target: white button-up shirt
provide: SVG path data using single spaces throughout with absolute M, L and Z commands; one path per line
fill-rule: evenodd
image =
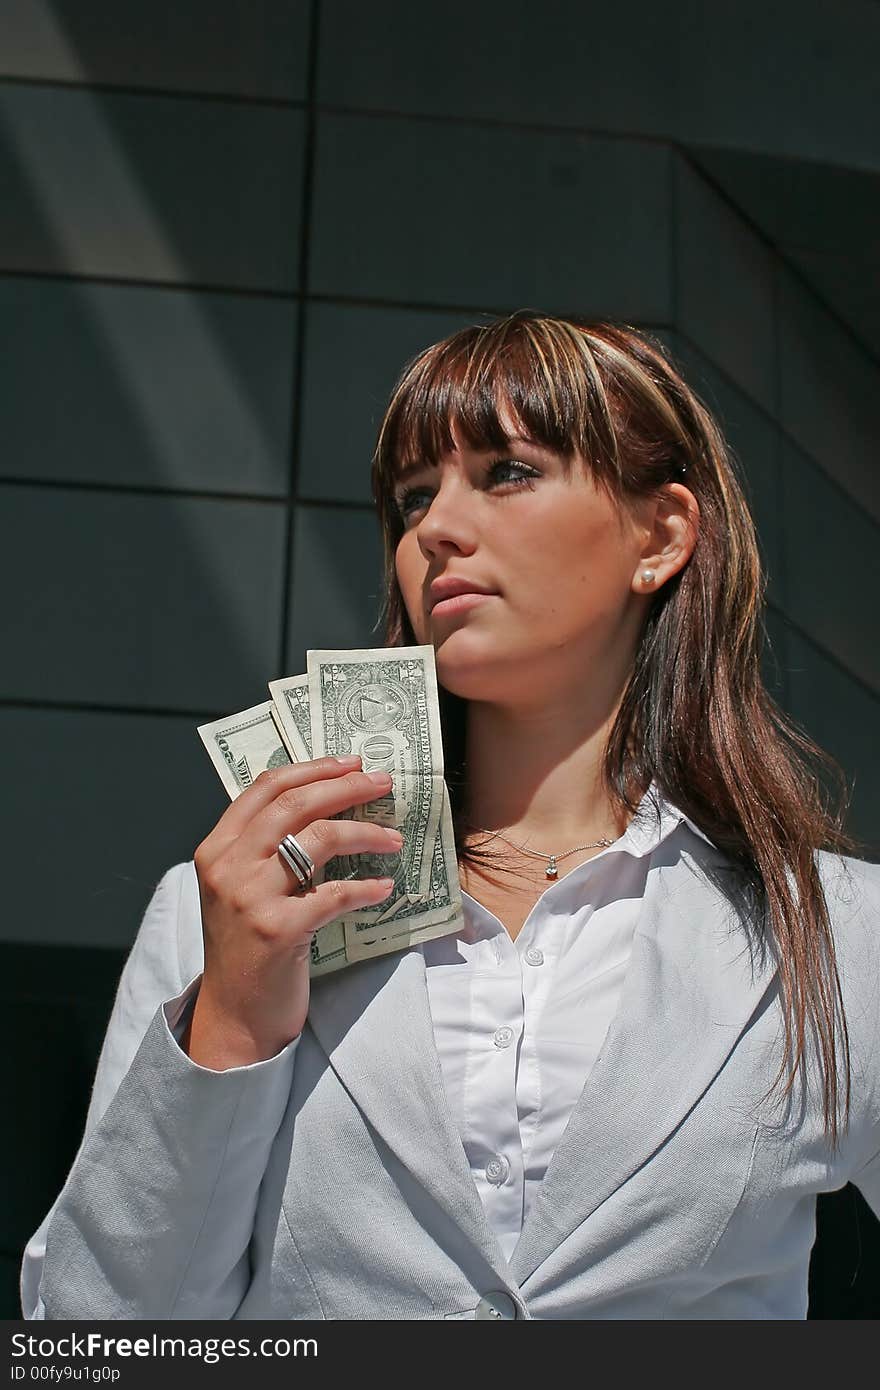
M 458 933 L 422 945 L 435 1038 L 447 1097 L 489 1222 L 508 1259 L 517 1242 L 527 1212 L 600 1049 L 619 1000 L 654 848 L 673 835 L 707 837 L 651 785 L 625 833 L 611 846 L 549 885 L 532 909 L 514 942 L 500 920 L 467 893 L 463 893 L 465 925 Z

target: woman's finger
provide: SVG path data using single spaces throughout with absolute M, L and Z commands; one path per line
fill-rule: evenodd
M 279 944 L 306 941 L 324 925 L 342 915 L 385 900 L 390 893 L 394 875 L 395 859 L 391 853 L 388 873 L 362 878 L 334 879 L 302 891 L 295 876 L 277 856 L 274 861 L 266 861 L 245 880 L 234 884 L 226 883 L 226 894 L 242 921 L 249 920 L 259 924 L 262 943 L 273 937 Z M 242 930 L 236 929 L 236 939 L 242 939 Z
M 307 940 L 318 930 L 336 919 L 371 906 L 376 906 L 388 900 L 393 889 L 393 881 L 390 876 L 386 879 L 375 878 L 344 880 L 331 880 L 316 886 L 303 895 L 288 899 L 286 905 L 273 903 L 273 914 L 288 927 L 292 937 Z
M 395 874 L 403 837 L 397 832 L 366 820 L 316 820 L 297 834 L 296 839 L 315 864 L 317 873 L 332 859 L 352 857 L 351 871 L 359 876 L 382 877 Z M 262 897 L 289 896 L 300 892 L 299 881 L 294 871 L 275 853 L 264 865 L 254 882 L 254 892 Z
M 212 830 L 200 844 L 198 852 L 203 862 L 210 863 L 237 838 L 256 815 L 280 795 L 319 779 L 326 780 L 341 778 L 360 766 L 360 755 L 344 758 L 328 757 L 299 762 L 262 772 L 250 787 L 238 796 L 225 811 Z
M 236 840 L 233 853 L 235 858 L 250 861 L 272 857 L 285 834 L 297 835 L 314 821 L 327 819 L 343 811 L 380 799 L 391 790 L 391 777 L 384 773 L 347 772 L 342 776 L 284 789 L 252 819 Z

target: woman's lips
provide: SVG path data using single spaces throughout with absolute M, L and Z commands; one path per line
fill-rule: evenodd
M 434 604 L 431 610 L 431 616 L 457 613 L 467 610 L 495 595 L 472 592 L 468 592 L 443 599 Z

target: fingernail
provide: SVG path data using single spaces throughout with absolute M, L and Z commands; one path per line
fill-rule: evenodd
M 338 763 L 345 766 L 352 766 L 361 764 L 361 759 L 360 755 L 348 754 L 350 755 L 337 755 L 334 760 Z
M 399 831 L 388 828 L 390 829 L 386 829 L 386 835 L 388 842 L 398 848 L 402 846 L 403 842 L 403 838 Z
M 366 774 L 371 782 L 378 786 L 383 786 L 391 782 L 390 774 L 380 771 L 376 771 Z

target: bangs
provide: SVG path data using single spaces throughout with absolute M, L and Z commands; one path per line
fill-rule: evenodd
M 405 369 L 393 393 L 379 435 L 373 465 L 373 496 L 380 506 L 403 475 L 413 469 L 437 464 L 442 456 L 457 448 L 452 426 L 472 450 L 503 450 L 514 434 L 561 455 L 568 463 L 579 452 L 590 466 L 616 449 L 609 404 L 592 350 L 583 332 L 571 324 L 521 312 L 489 325 L 468 327 L 424 351 Z

